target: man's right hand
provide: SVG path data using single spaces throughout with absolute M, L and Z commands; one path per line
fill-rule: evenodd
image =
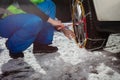
M 64 26 L 60 20 L 54 20 L 50 18 L 49 17 L 48 22 L 50 23 L 58 30 L 62 30 L 60 29 L 64 28 Z

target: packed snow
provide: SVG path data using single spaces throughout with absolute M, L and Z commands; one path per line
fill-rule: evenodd
M 79 48 L 74 39 L 70 40 L 65 37 L 63 33 L 57 32 L 55 32 L 53 43 L 53 44 L 51 45 L 56 46 L 59 48 L 58 52 L 49 54 L 43 54 L 45 53 L 39 54 L 34 54 L 32 53 L 33 45 L 31 45 L 28 49 L 24 51 L 24 55 L 25 55 L 24 59 L 18 58 L 20 59 L 11 59 L 9 56 L 8 50 L 6 49 L 5 44 L 4 44 L 7 39 L 3 38 L 0 38 L 0 80 L 120 80 L 120 53 L 119 55 L 120 49 L 120 35 L 118 34 L 111 34 L 109 38 L 108 42 L 105 49 L 102 51 L 96 51 L 90 52 L 83 48 Z

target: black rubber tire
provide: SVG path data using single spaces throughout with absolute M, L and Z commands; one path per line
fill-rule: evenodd
M 94 17 L 95 17 L 94 13 L 93 12 L 93 6 L 91 6 L 90 1 L 91 0 L 82 0 L 82 4 L 83 8 L 81 9 L 85 9 L 84 10 L 86 21 L 86 23 L 81 23 L 83 24 L 76 25 L 76 22 L 80 21 L 81 18 L 80 19 L 75 17 L 79 14 L 76 12 L 79 12 L 75 10 L 77 10 L 76 7 L 77 9 L 76 5 L 81 5 L 76 1 L 78 0 L 73 0 L 72 5 L 72 16 L 73 24 L 74 24 L 73 26 L 76 37 L 76 39 L 75 37 L 77 43 L 78 43 L 80 47 L 84 47 L 88 50 L 94 50 L 103 49 L 106 45 L 109 35 L 109 33 L 105 32 L 101 32 L 97 31 L 96 27 L 97 27 L 95 23 Z M 85 28 L 81 25 L 86 25 L 86 28 Z M 84 36 L 83 38 L 79 37 L 83 35 Z M 80 17 L 80 16 L 78 16 L 76 17 Z M 81 16 L 81 17 L 84 17 L 82 16 Z

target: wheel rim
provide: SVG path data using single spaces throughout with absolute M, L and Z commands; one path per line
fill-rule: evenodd
M 76 38 L 75 39 L 78 44 L 81 48 L 84 47 L 85 47 L 88 35 L 87 37 L 86 21 L 86 18 L 84 14 L 84 10 L 82 4 L 79 0 L 76 0 L 74 4 L 73 5 L 73 13 L 72 11 L 73 17 L 73 26 Z

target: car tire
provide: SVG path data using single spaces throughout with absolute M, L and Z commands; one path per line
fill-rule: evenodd
M 83 47 L 87 49 L 88 50 L 92 50 L 90 51 L 101 49 L 103 49 L 106 45 L 109 35 L 109 33 L 105 32 L 101 32 L 97 31 L 94 19 L 95 15 L 94 16 L 93 9 L 91 7 L 89 0 L 73 0 L 72 3 L 72 15 L 73 27 L 75 35 L 75 39 L 80 48 L 84 48 Z

